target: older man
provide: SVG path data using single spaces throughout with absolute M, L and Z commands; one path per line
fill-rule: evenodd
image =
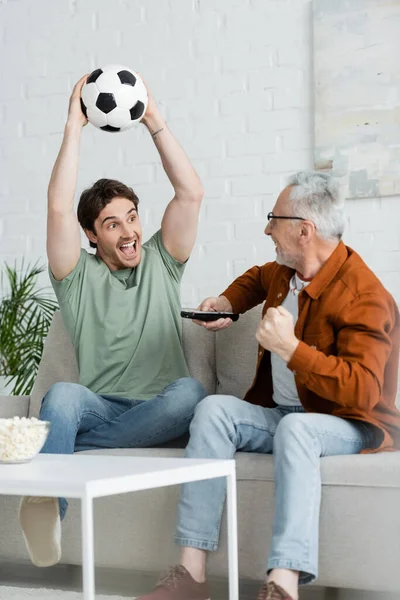
M 291 178 L 269 215 L 265 232 L 276 245 L 276 261 L 252 268 L 236 280 L 217 298 L 209 298 L 200 305 L 202 310 L 232 311 L 243 313 L 264 301 L 263 316 L 256 333 L 259 349 L 256 377 L 244 401 L 231 396 L 209 396 L 198 404 L 190 429 L 191 435 L 186 457 L 232 458 L 237 450 L 275 454 L 275 507 L 273 537 L 267 567 L 267 575 L 258 600 L 298 600 L 298 583 L 309 583 L 317 577 L 319 512 L 321 491 L 320 456 L 351 454 L 400 448 L 400 415 L 395 406 L 399 352 L 399 314 L 395 301 L 358 255 L 341 241 L 345 220 L 337 186 L 328 174 L 301 171 Z M 176 540 L 182 547 L 181 563 L 143 600 L 208 600 L 210 596 L 205 576 L 206 554 L 217 549 L 225 489 L 223 479 L 183 485 L 179 510 Z M 211 330 L 220 330 L 232 324 L 229 318 L 211 323 L 198 323 Z

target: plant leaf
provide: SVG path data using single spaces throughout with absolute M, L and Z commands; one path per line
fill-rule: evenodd
M 54 312 L 58 309 L 58 303 L 48 292 L 46 288 L 37 288 L 37 278 L 46 268 L 37 264 L 26 266 L 23 260 L 19 269 L 16 264 L 13 268 L 6 264 L 1 272 L 0 319 L 0 372 L 8 376 L 9 382 L 13 384 L 12 394 L 30 394 L 37 373 L 43 350 L 43 345 L 49 329 Z

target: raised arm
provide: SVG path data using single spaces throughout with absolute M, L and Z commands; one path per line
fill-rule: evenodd
M 168 205 L 164 214 L 161 227 L 163 243 L 169 253 L 180 262 L 185 262 L 189 257 L 196 239 L 200 207 L 203 196 L 203 189 L 200 179 L 185 153 L 169 129 L 163 117 L 159 111 L 151 94 L 147 87 L 149 101 L 145 116 L 142 121 L 151 134 L 161 159 L 165 171 L 174 189 L 175 195 Z
M 56 280 L 63 280 L 75 267 L 80 257 L 80 228 L 74 209 L 74 201 L 77 179 L 80 140 L 82 128 L 87 122 L 80 106 L 80 91 L 88 75 L 84 75 L 75 86 L 71 96 L 67 121 L 64 132 L 63 142 L 52 172 L 48 190 L 47 248 L 47 252 L 50 268 Z

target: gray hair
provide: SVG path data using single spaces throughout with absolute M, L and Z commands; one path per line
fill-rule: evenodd
M 344 231 L 345 225 L 344 203 L 341 197 L 338 184 L 332 176 L 326 173 L 311 170 L 309 171 L 300 171 L 290 177 L 287 184 L 293 187 L 289 197 L 295 215 L 311 221 L 315 224 L 318 236 L 328 240 L 337 238 L 341 239 Z

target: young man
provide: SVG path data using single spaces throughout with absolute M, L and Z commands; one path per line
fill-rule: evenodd
M 263 317 L 256 334 L 259 347 L 256 377 L 244 401 L 232 396 L 209 396 L 198 405 L 190 429 L 191 438 L 186 451 L 186 457 L 232 458 L 237 450 L 274 454 L 275 476 L 275 505 L 273 539 L 266 570 L 267 575 L 258 600 L 298 600 L 298 583 L 309 583 L 318 576 L 318 526 L 321 491 L 320 457 L 400 448 L 400 415 L 395 406 L 399 354 L 400 320 L 396 302 L 358 255 L 341 241 L 345 220 L 337 187 L 330 176 L 316 172 L 300 172 L 293 177 L 278 198 L 264 231 L 276 245 L 276 261 L 252 268 L 236 280 L 217 298 L 209 298 L 201 304 L 200 309 L 243 313 L 264 301 Z M 223 479 L 183 485 L 179 509 L 176 542 L 182 546 L 181 563 L 148 595 L 140 600 L 208 600 L 210 596 L 205 576 L 206 554 L 217 549 L 225 489 Z M 229 318 L 211 323 L 199 323 L 210 330 L 220 330 L 233 323 Z
M 86 76 L 75 85 L 71 98 L 63 142 L 51 176 L 48 193 L 48 222 L 47 249 L 51 280 L 59 302 L 64 323 L 74 346 L 80 374 L 80 384 L 60 383 L 53 385 L 43 400 L 40 418 L 51 422 L 51 431 L 42 452 L 63 454 L 94 448 L 143 447 L 161 444 L 187 433 L 197 403 L 206 395 L 201 385 L 190 377 L 182 349 L 179 286 L 188 259 L 195 242 L 203 190 L 199 177 L 167 126 L 151 95 L 143 122 L 151 134 L 175 193 L 165 212 L 160 230 L 143 245 L 137 198 L 132 189 L 117 181 L 101 179 L 81 195 L 77 217 L 74 211 L 74 197 L 77 178 L 80 137 L 86 121 L 80 106 L 80 95 Z M 61 555 L 61 521 L 68 507 L 65 499 L 28 497 L 21 501 L 20 520 L 31 561 L 38 566 L 49 566 L 59 562 Z M 96 253 L 92 255 L 80 248 L 80 224 Z

